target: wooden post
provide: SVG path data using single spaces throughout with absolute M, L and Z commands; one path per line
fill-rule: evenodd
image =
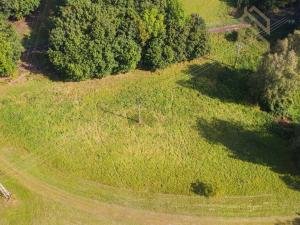
M 138 109 L 138 123 L 141 124 L 142 124 L 141 111 L 141 99 L 139 98 L 137 99 Z
M 0 192 L 3 196 L 4 197 L 8 200 L 11 198 L 11 194 L 0 182 Z
M 240 54 L 242 47 L 243 47 L 241 43 L 238 42 L 236 48 L 237 46 L 237 53 L 235 62 L 234 67 L 235 69 L 236 67 L 238 62 L 239 56 L 240 58 Z

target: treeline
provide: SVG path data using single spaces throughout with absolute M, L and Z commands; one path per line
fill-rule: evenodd
M 198 15 L 186 16 L 180 3 L 176 0 L 117 0 L 67 0 L 54 21 L 54 28 L 51 32 L 50 39 L 50 48 L 48 52 L 50 60 L 58 71 L 68 79 L 75 80 L 81 80 L 93 78 L 100 78 L 106 75 L 110 74 L 127 72 L 138 67 L 150 70 L 155 70 L 160 68 L 164 68 L 172 63 L 193 59 L 197 57 L 205 55 L 209 50 L 208 37 L 205 24 L 202 18 Z

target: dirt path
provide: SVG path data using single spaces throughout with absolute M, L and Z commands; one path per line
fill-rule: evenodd
M 217 27 L 208 29 L 208 32 L 211 33 L 223 33 L 228 32 L 235 31 L 243 29 L 250 28 L 251 26 L 250 24 L 242 23 L 238 23 L 240 24 L 229 25 L 221 27 Z
M 21 171 L 2 156 L 0 156 L 0 169 L 8 171 L 8 175 L 18 180 L 23 185 L 35 193 L 43 197 L 62 204 L 66 204 L 78 210 L 89 213 L 101 219 L 105 218 L 110 220 L 132 224 L 155 225 L 214 225 L 231 224 L 235 225 L 242 224 L 244 225 L 249 224 L 255 225 L 280 224 L 285 224 L 281 223 L 293 220 L 296 218 L 286 217 L 267 217 L 245 218 L 233 218 L 211 217 L 201 217 L 182 215 L 175 215 L 150 211 L 127 208 L 111 204 L 108 204 L 82 197 L 74 195 L 65 191 L 41 181 L 27 173 Z

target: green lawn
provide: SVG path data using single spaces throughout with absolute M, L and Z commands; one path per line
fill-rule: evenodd
M 86 224 L 93 225 L 116 225 L 120 223 L 109 221 L 106 219 L 102 219 L 96 218 L 88 213 L 83 212 L 75 209 L 71 206 L 66 204 L 61 204 L 49 199 L 43 198 L 35 193 L 33 193 L 27 189 L 15 180 L 7 177 L 3 174 L 0 174 L 0 179 L 13 194 L 13 199 L 8 202 L 6 200 L 0 199 L 0 225 L 16 225 L 14 224 L 23 225 L 32 225 L 36 224 L 41 225 L 53 225 L 51 224 L 62 225 Z
M 161 211 L 188 213 L 201 215 L 241 216 L 288 215 L 296 213 L 300 205 L 300 193 L 290 187 L 294 177 L 287 177 L 290 167 L 288 142 L 272 131 L 273 117 L 248 103 L 249 97 L 245 89 L 246 71 L 254 69 L 260 55 L 267 49 L 265 43 L 251 39 L 247 33 L 244 40 L 245 46 L 238 61 L 238 66 L 233 68 L 235 61 L 235 43 L 226 40 L 223 35 L 216 35 L 212 37 L 213 51 L 209 59 L 200 59 L 189 63 L 175 65 L 165 70 L 154 73 L 136 71 L 126 75 L 111 77 L 101 80 L 74 83 L 54 82 L 44 78 L 31 77 L 31 81 L 10 87 L 0 96 L 0 139 L 3 146 L 13 147 L 12 158 L 17 158 L 20 151 L 24 154 L 32 154 L 34 161 L 19 160 L 17 165 L 26 168 L 38 177 L 72 192 L 107 201 L 139 208 L 149 208 Z M 117 189 L 102 190 L 91 186 L 83 193 L 79 186 L 82 180 L 95 182 L 123 189 L 120 194 L 115 194 Z M 211 185 L 216 193 L 216 197 L 209 199 L 197 195 L 201 190 L 203 184 Z M 142 101 L 142 125 L 137 124 L 137 99 Z M 56 180 L 50 170 L 56 170 L 64 177 L 68 174 L 69 179 Z M 164 193 L 173 194 L 171 198 L 156 193 Z M 135 200 L 135 196 L 141 196 L 140 201 Z M 35 168 L 33 162 L 37 163 Z
M 231 16 L 230 15 L 231 10 L 232 12 L 232 7 L 226 1 L 222 0 L 199 0 L 195 1 L 187 0 L 182 0 L 183 5 L 187 13 L 191 14 L 192 13 L 197 13 L 203 17 L 209 27 L 212 27 L 225 25 L 229 24 L 236 23 L 236 20 Z

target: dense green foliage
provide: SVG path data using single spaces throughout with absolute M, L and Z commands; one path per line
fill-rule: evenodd
M 154 70 L 164 68 L 170 64 L 186 60 L 190 60 L 205 54 L 209 51 L 208 42 L 208 37 L 204 21 L 197 15 L 193 15 L 188 18 L 185 15 L 181 5 L 177 0 L 143 1 L 113 1 L 73 0 L 66 3 L 55 20 L 55 28 L 51 31 L 49 56 L 50 60 L 59 71 L 69 79 L 76 80 L 82 80 L 90 78 L 99 78 L 112 73 L 127 72 L 137 67 L 138 65 L 146 69 Z
M 299 36 L 297 31 L 295 35 L 291 36 L 285 40 L 279 41 L 273 52 L 266 54 L 263 59 L 260 67 L 258 72 L 252 77 L 250 82 L 253 96 L 255 96 L 256 100 L 267 110 L 279 115 L 285 115 L 287 112 L 289 107 L 292 103 L 293 95 L 295 91 L 298 87 L 299 81 L 299 72 L 298 68 L 299 64 L 299 59 L 296 53 L 299 49 Z
M 11 75 L 14 71 L 16 67 L 16 63 L 20 58 L 22 50 L 22 46 L 18 37 L 14 29 L 5 21 L 1 19 L 0 20 L 0 44 L 1 48 L 0 53 L 0 77 L 7 76 Z
M 19 19 L 27 15 L 37 8 L 40 2 L 40 0 L 0 0 L 0 12 L 4 13 L 11 17 L 18 19 Z
M 299 2 L 299 0 L 236 0 L 234 1 L 236 5 L 236 6 L 240 8 L 243 7 L 248 6 L 252 6 L 254 5 L 262 9 L 267 9 L 265 10 L 271 9 L 274 7 L 285 7 L 289 5 L 291 5 L 297 2 Z

